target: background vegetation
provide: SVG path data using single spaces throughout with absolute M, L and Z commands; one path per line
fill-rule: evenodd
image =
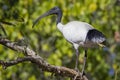
M 74 68 L 76 56 L 73 48 L 71 44 L 66 41 L 63 37 L 61 33 L 57 30 L 56 25 L 56 16 L 50 16 L 45 18 L 40 21 L 39 22 L 34 29 L 32 27 L 33 21 L 39 16 L 50 9 L 55 6 L 59 6 L 62 9 L 63 13 L 62 23 L 66 23 L 73 20 L 84 21 L 89 23 L 95 27 L 97 29 L 101 31 L 106 35 L 107 41 L 107 48 L 102 49 L 102 48 L 89 49 L 88 53 L 87 66 L 86 73 L 90 80 L 120 80 L 120 26 L 120 0 L 0 0 L 0 37 L 5 37 L 11 40 L 12 41 L 17 41 L 19 45 L 25 45 L 30 47 L 51 64 L 61 66 L 65 66 L 70 68 Z M 5 70 L 4 70 L 1 65 L 0 70 L 0 80 L 54 80 L 54 78 L 50 78 L 50 73 L 41 71 L 38 67 L 34 65 L 29 63 L 23 63 L 12 67 L 10 67 Z M 0 59 L 5 60 L 12 60 L 20 56 L 22 57 L 23 55 L 17 52 L 15 52 L 1 45 L 0 46 Z M 82 48 L 80 48 L 80 63 L 79 67 L 81 71 L 81 69 L 83 61 L 83 53 L 84 53 Z M 62 79 L 69 80 L 66 78 L 60 78 Z M 5 32 L 2 31 L 5 29 Z M 59 78 L 55 78 L 56 80 Z

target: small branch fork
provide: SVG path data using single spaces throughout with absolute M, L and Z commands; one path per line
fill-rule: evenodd
M 2 67 L 5 68 L 16 65 L 20 63 L 28 61 L 36 65 L 41 69 L 44 71 L 51 72 L 53 74 L 55 74 L 66 77 L 69 77 L 73 79 L 75 76 L 76 78 L 73 80 L 88 80 L 86 76 L 82 76 L 84 77 L 82 79 L 81 76 L 77 76 L 77 78 L 76 75 L 78 75 L 78 71 L 77 73 L 74 69 L 72 69 L 60 66 L 57 66 L 51 65 L 44 60 L 43 58 L 38 55 L 32 50 L 29 48 L 25 46 L 20 46 L 15 43 L 17 42 L 11 42 L 10 40 L 3 38 L 0 37 L 0 44 L 7 47 L 8 48 L 9 48 L 15 51 L 21 52 L 25 54 L 25 56 L 21 58 L 17 58 L 16 60 L 8 61 L 6 61 L 0 60 L 0 65 L 4 66 Z

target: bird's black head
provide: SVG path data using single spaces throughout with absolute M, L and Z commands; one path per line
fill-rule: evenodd
M 53 8 L 48 11 L 49 15 L 54 14 L 58 15 L 59 14 L 62 12 L 60 8 L 59 7 L 55 7 Z
M 58 7 L 54 7 L 42 15 L 37 18 L 34 22 L 32 27 L 34 27 L 35 24 L 42 18 L 53 14 L 57 15 L 58 19 L 57 17 L 57 22 L 58 24 L 61 20 L 62 16 L 62 12 L 60 8 Z

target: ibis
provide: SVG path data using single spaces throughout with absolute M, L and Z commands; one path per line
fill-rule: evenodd
M 85 66 L 86 64 L 87 52 L 88 48 L 91 48 L 98 45 L 103 46 L 104 46 L 103 43 L 103 41 L 104 43 L 106 39 L 102 32 L 101 32 L 97 30 L 91 25 L 85 22 L 77 21 L 71 21 L 66 24 L 62 24 L 61 22 L 62 16 L 62 10 L 58 7 L 54 7 L 42 15 L 37 18 L 34 22 L 32 27 L 34 27 L 37 22 L 44 17 L 50 15 L 57 15 L 56 23 L 57 27 L 61 33 L 62 33 L 64 37 L 68 42 L 72 43 L 74 48 L 76 52 L 76 58 L 75 69 L 78 70 L 79 56 L 79 52 L 78 48 L 81 47 L 83 47 L 84 51 L 85 51 L 83 64 L 82 71 L 82 75 L 84 75 Z

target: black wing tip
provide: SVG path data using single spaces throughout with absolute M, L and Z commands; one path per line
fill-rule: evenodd
M 88 31 L 86 38 L 86 40 L 98 43 L 102 43 L 102 42 L 106 41 L 106 38 L 104 34 L 101 34 L 103 33 L 95 29 L 92 29 Z

